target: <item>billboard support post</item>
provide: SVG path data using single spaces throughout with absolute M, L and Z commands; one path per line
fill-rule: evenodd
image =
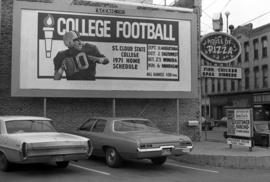
M 116 115 L 116 110 L 115 112 L 116 105 L 115 107 L 116 101 L 115 97 L 114 99 L 113 97 L 112 108 L 113 117 L 117 116 Z
M 179 136 L 180 132 L 180 121 L 179 114 L 180 116 L 179 109 L 180 109 L 179 106 L 179 99 L 176 99 L 176 103 L 177 113 L 176 112 L 177 116 L 177 133 Z
M 43 99 L 43 116 L 46 117 L 46 110 L 47 102 L 47 98 L 45 96 Z

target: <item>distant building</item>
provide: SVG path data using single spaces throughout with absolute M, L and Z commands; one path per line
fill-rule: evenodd
M 240 26 L 233 30 L 231 30 L 232 35 L 236 37 L 241 42 L 242 51 L 238 59 L 228 64 L 224 64 L 223 66 L 227 66 L 242 67 L 242 79 L 232 79 L 210 78 L 202 78 L 202 115 L 214 119 L 219 119 L 226 115 L 226 107 L 242 107 L 263 108 L 269 111 L 270 105 L 270 82 L 269 78 L 270 60 L 270 24 L 269 24 L 253 29 L 252 24 L 248 24 L 244 26 Z M 207 60 L 202 60 L 205 65 L 217 66 Z

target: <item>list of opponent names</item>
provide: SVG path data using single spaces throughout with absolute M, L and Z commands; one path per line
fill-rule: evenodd
M 177 80 L 179 77 L 179 51 L 178 46 L 170 45 L 148 45 L 148 49 L 147 54 L 148 54 L 147 59 L 147 76 L 149 77 L 162 79 L 168 79 Z

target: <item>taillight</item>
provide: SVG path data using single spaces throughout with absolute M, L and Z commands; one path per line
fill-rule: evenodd
M 27 144 L 24 142 L 22 145 L 22 155 L 25 160 L 27 157 Z

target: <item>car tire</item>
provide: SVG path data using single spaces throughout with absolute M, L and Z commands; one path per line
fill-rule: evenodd
M 116 149 L 109 147 L 110 148 L 106 148 L 105 152 L 105 156 L 106 164 L 110 167 L 115 168 L 120 167 L 120 166 L 122 163 L 122 159 L 118 152 L 117 153 Z
M 3 171 L 7 172 L 8 171 L 11 169 L 11 163 L 9 162 L 4 154 L 5 153 L 0 153 L 0 170 Z
M 63 161 L 59 162 L 56 162 L 57 167 L 60 168 L 64 168 L 68 167 L 69 163 L 69 161 Z
M 162 165 L 166 162 L 167 158 L 168 157 L 163 156 L 161 157 L 151 158 L 152 163 L 155 165 Z

